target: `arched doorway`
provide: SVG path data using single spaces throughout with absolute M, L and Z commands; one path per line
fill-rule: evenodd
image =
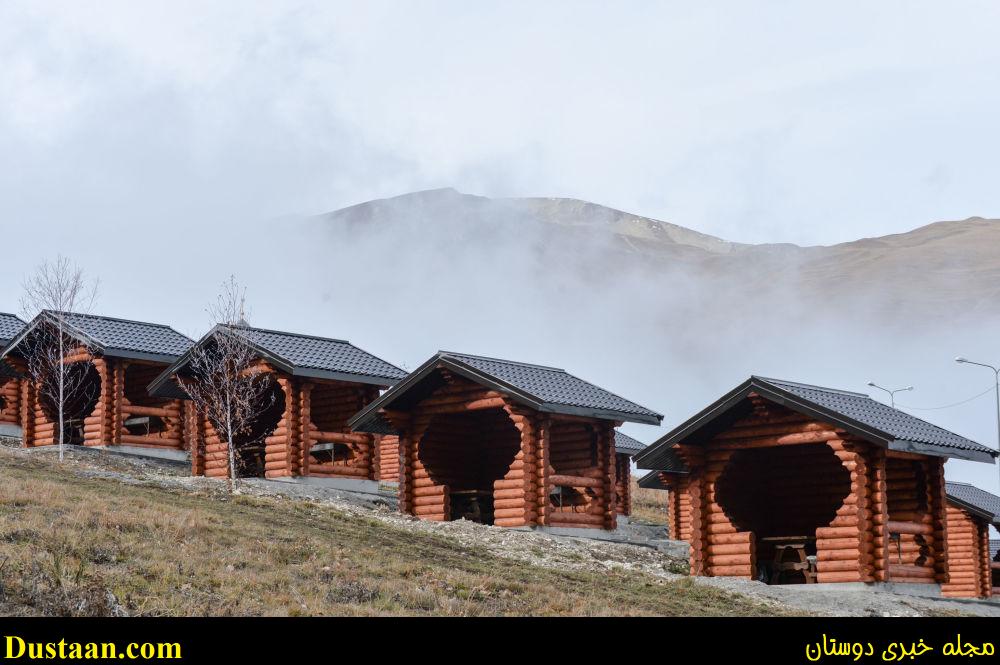
M 94 364 L 89 361 L 80 361 L 64 365 L 63 396 L 64 443 L 82 446 L 84 439 L 84 420 L 94 412 L 101 393 L 102 383 L 101 376 Z M 38 391 L 38 401 L 46 420 L 53 424 L 54 430 L 58 428 L 59 416 L 59 376 L 57 372 L 51 372 L 45 376 Z M 53 440 L 58 443 L 58 432 L 55 430 Z
M 770 568 L 776 556 L 781 556 L 786 545 L 801 546 L 806 556 L 816 556 L 816 530 L 831 523 L 852 488 L 850 474 L 830 447 L 825 444 L 808 444 L 741 450 L 734 453 L 716 483 L 717 502 L 731 523 L 739 530 L 753 532 L 756 543 L 756 563 L 765 581 L 771 581 Z M 782 577 L 782 582 L 805 582 L 804 574 L 792 574 Z
M 283 417 L 286 405 L 285 393 L 280 384 L 270 377 L 267 388 L 261 393 L 258 417 L 243 431 L 235 434 L 234 439 L 236 475 L 241 478 L 262 478 L 265 474 L 265 439 L 275 431 Z
M 498 408 L 467 413 L 438 415 L 434 417 L 418 443 L 417 456 L 434 483 L 446 487 L 450 502 L 451 520 L 464 518 L 484 524 L 494 524 L 495 481 L 503 479 L 520 449 L 520 434 L 505 411 Z

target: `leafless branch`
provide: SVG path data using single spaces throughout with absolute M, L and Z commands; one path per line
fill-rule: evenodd
M 88 408 L 98 397 L 100 382 L 92 381 L 93 366 L 82 358 L 91 351 L 86 344 L 69 336 L 67 322 L 70 315 L 89 312 L 97 296 L 98 282 L 88 280 L 82 270 L 66 257 L 58 256 L 54 261 L 41 264 L 32 275 L 24 280 L 21 307 L 26 318 L 30 320 L 43 313 L 45 317 L 23 342 L 21 351 L 26 363 L 28 376 L 37 389 L 40 404 L 50 420 L 56 421 L 56 434 L 59 450 L 59 460 L 63 461 L 67 422 L 84 417 Z
M 188 367 L 189 374 L 179 380 L 199 412 L 205 416 L 215 429 L 219 437 L 227 443 L 230 490 L 238 490 L 239 469 L 237 448 L 241 436 L 250 431 L 253 423 L 271 404 L 269 399 L 272 377 L 258 363 L 259 357 L 249 337 L 249 325 L 246 320 L 245 291 L 232 276 L 223 286 L 215 304 L 208 311 L 215 325 L 213 336 L 193 349 Z

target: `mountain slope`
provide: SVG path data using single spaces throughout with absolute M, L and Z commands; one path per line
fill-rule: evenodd
M 502 228 L 533 229 L 539 234 L 530 238 L 549 254 L 564 246 L 567 254 L 582 254 L 584 244 L 592 251 L 598 241 L 606 243 L 599 248 L 616 255 L 608 271 L 624 270 L 626 265 L 650 270 L 650 274 L 675 276 L 678 269 L 697 287 L 744 291 L 753 303 L 756 296 L 765 293 L 807 302 L 827 302 L 832 306 L 856 308 L 867 315 L 882 313 L 893 317 L 943 319 L 969 313 L 990 314 L 1000 292 L 1000 221 L 978 218 L 933 223 L 910 232 L 826 246 L 801 247 L 793 244 L 737 244 L 673 224 L 574 199 L 556 198 L 518 198 L 490 199 L 445 189 L 420 192 L 360 204 L 322 216 L 324 222 L 334 225 L 346 224 L 359 234 L 372 227 L 385 230 L 413 224 L 430 237 L 446 228 L 451 238 L 460 233 L 464 251 L 474 252 L 478 239 L 489 249 Z M 482 239 L 471 233 L 472 229 L 484 231 Z

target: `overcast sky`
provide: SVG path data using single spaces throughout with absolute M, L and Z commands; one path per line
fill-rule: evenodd
M 1000 215 L 997 114 L 1000 103 L 1000 4 L 993 2 L 767 3 L 589 2 L 171 2 L 3 2 L 0 7 L 0 208 L 5 228 L 21 223 L 50 229 L 90 227 L 141 229 L 183 219 L 242 218 L 318 212 L 411 190 L 449 186 L 480 195 L 576 196 L 737 240 L 827 243 L 906 230 L 935 220 Z

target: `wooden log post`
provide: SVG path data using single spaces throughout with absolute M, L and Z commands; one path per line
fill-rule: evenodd
M 604 494 L 604 503 L 602 507 L 604 516 L 604 528 L 612 531 L 617 528 L 617 516 L 615 482 L 615 460 L 614 423 L 610 421 L 602 421 L 597 427 L 600 471 L 602 476 L 602 487 Z
M 948 521 L 947 512 L 948 502 L 947 498 L 944 471 L 945 458 L 928 458 L 924 461 L 927 484 L 927 502 L 928 510 L 931 514 L 934 540 L 932 549 L 934 561 L 934 579 L 940 584 L 948 583 L 949 578 L 947 536 Z
M 872 476 L 870 504 L 870 511 L 872 519 L 873 547 L 872 546 L 873 557 L 872 564 L 874 580 L 880 582 L 888 581 L 888 570 L 890 551 L 888 525 L 889 521 L 886 466 L 886 456 L 885 449 L 878 447 L 873 447 L 871 451 L 871 459 L 870 472 Z
M 549 501 L 549 493 L 552 489 L 551 476 L 553 471 L 550 465 L 550 441 L 552 422 L 551 416 L 542 415 L 537 418 L 536 453 L 537 466 L 536 470 L 537 478 L 537 525 L 548 525 L 551 508 Z

